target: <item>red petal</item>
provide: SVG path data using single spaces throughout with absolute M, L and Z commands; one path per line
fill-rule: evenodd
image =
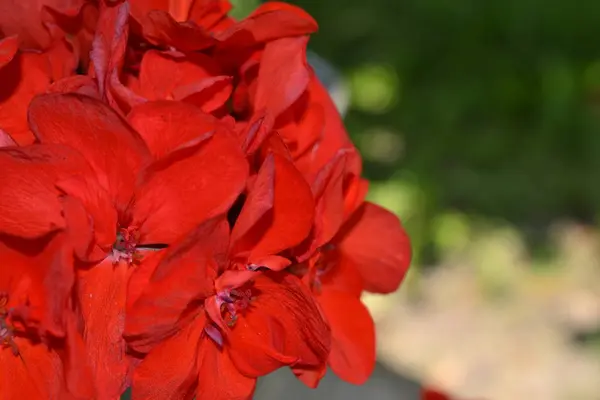
M 205 323 L 205 318 L 202 314 L 199 318 L 189 323 L 174 336 L 162 342 L 147 355 L 139 366 L 135 369 L 132 386 L 132 400 L 139 400 L 188 399 L 192 398 L 198 384 L 197 363 L 197 351 Z
M 226 221 L 220 218 L 207 221 L 165 251 L 144 290 L 135 303 L 128 308 L 125 333 L 130 347 L 139 352 L 148 352 L 152 346 L 174 333 L 181 326 L 181 320 L 194 310 L 190 308 L 193 301 L 206 298 L 214 293 L 214 282 L 219 268 L 223 266 L 228 240 L 228 226 Z
M 127 88 L 121 82 L 119 78 L 127 46 L 128 36 L 128 28 L 129 6 L 127 1 L 115 6 L 102 5 L 92 49 L 90 56 L 95 74 L 97 78 L 100 95 L 107 100 L 108 104 L 114 109 L 120 111 L 144 100 L 137 97 Z
M 169 5 L 171 1 L 175 2 L 178 0 L 172 1 L 174 0 L 129 0 L 130 6 L 130 11 L 131 17 L 140 22 L 146 14 L 152 10 L 161 10 L 166 11 L 169 9 Z
M 274 155 L 275 165 L 274 194 L 274 203 L 269 227 L 251 253 L 251 258 L 273 254 L 298 244 L 305 239 L 311 228 L 314 215 L 314 200 L 309 186 L 300 173 L 290 161 L 279 155 Z
M 399 220 L 395 215 L 379 206 L 367 202 L 360 208 L 344 226 L 339 238 L 335 239 L 341 252 L 356 265 L 364 280 L 366 290 L 378 293 L 387 293 L 392 292 L 398 288 L 410 264 L 411 256 L 410 241 Z
M 244 205 L 232 234 L 232 254 L 246 254 L 250 263 L 261 258 L 278 253 L 299 243 L 306 238 L 311 228 L 314 215 L 314 202 L 309 186 L 290 161 L 279 155 L 270 155 L 265 161 L 259 172 L 257 180 Z M 239 222 L 241 228 L 236 228 Z
M 136 194 L 136 201 L 134 209 L 134 224 L 141 227 L 140 231 L 143 241 L 149 243 L 171 243 L 181 235 L 190 230 L 202 221 L 227 211 L 244 188 L 248 172 L 248 165 L 243 154 L 234 139 L 225 134 L 217 134 L 205 140 L 198 140 L 188 146 L 174 151 L 151 166 Z
M 227 13 L 231 10 L 232 6 L 228 0 L 195 0 L 193 3 L 189 12 L 189 20 L 193 21 L 206 29 L 211 29 L 218 23 L 227 18 Z
M 6 234 L 20 236 L 26 238 L 35 238 L 65 227 L 65 223 L 62 213 L 62 206 L 58 198 L 59 192 L 54 184 L 61 178 L 65 178 L 82 172 L 85 176 L 85 161 L 74 152 L 62 146 L 52 145 L 34 145 L 25 147 L 9 147 L 0 149 L 0 217 L 0 231 Z
M 98 262 L 106 256 L 106 252 L 95 246 L 93 226 L 90 218 L 81 202 L 74 198 L 69 196 L 65 196 L 62 200 L 63 206 L 63 212 L 66 222 L 70 229 L 74 234 L 70 235 L 69 240 L 76 258 L 85 262 Z
M 217 35 L 217 39 L 220 41 L 219 48 L 248 48 L 257 44 L 285 37 L 299 36 L 309 34 L 315 32 L 318 28 L 317 24 L 311 16 L 299 7 L 281 2 L 271 1 L 262 4 L 250 15 L 245 19 L 232 26 L 228 29 Z
M 76 398 L 94 398 L 94 394 L 95 388 L 93 382 L 93 377 L 91 369 L 88 364 L 88 360 L 85 345 L 83 339 L 80 334 L 80 329 L 78 325 L 78 321 L 79 317 L 69 313 L 67 320 L 67 336 L 65 342 L 65 348 L 61 357 L 63 361 L 66 385 L 66 390 Z M 66 399 L 69 397 L 62 397 Z
M 108 193 L 98 183 L 94 176 L 76 176 L 59 180 L 56 185 L 61 191 L 67 195 L 63 200 L 64 214 L 71 233 L 72 243 L 79 243 L 74 245 L 77 255 L 81 261 L 96 262 L 104 258 L 111 248 L 116 239 L 117 213 Z
M 8 293 L 11 304 L 13 318 L 20 320 L 31 332 L 35 332 L 42 336 L 51 335 L 62 339 L 65 335 L 65 322 L 69 309 L 74 281 L 74 272 L 72 252 L 71 248 L 66 241 L 67 237 L 62 232 L 33 240 L 26 240 L 5 235 L 0 243 L 0 255 L 6 268 L 0 269 L 0 291 Z
M 271 132 L 274 120 L 272 115 L 265 110 L 254 114 L 251 119 L 244 128 L 241 133 L 242 147 L 249 156 L 257 151 Z
M 174 92 L 174 98 L 193 104 L 200 108 L 205 112 L 209 113 L 213 112 L 223 106 L 231 95 L 233 89 L 232 78 L 228 76 L 217 76 L 208 78 L 193 84 L 177 88 Z
M 59 80 L 50 85 L 47 90 L 48 93 L 77 93 L 98 99 L 100 99 L 100 95 L 99 95 L 96 82 L 90 77 L 86 75 L 76 75 L 68 77 Z
M 213 45 L 215 41 L 211 35 L 201 27 L 190 21 L 181 23 L 176 21 L 169 13 L 159 10 L 153 10 L 148 13 L 141 22 L 144 37 L 152 44 L 160 46 L 171 46 L 183 51 L 189 52 L 202 50 Z
M 75 282 L 74 256 L 73 251 L 68 242 L 68 235 L 60 234 L 54 237 L 46 250 L 49 254 L 45 262 L 46 272 L 43 283 L 47 294 L 52 294 L 46 301 L 46 313 L 45 317 L 42 321 L 42 332 L 45 331 L 56 337 L 62 337 L 65 335 L 66 323 L 66 315 L 72 303 L 72 292 Z
M 7 64 L 12 60 L 16 53 L 18 49 L 18 39 L 16 35 L 6 37 L 0 41 L 0 68 L 4 67 Z
M 277 154 L 290 161 L 293 161 L 289 148 L 280 136 L 278 131 L 271 131 L 264 142 L 261 147 L 261 159 L 265 157 L 270 153 Z
M 17 338 L 16 341 L 20 356 L 15 356 L 8 348 L 0 350 L 0 385 L 0 396 L 3 400 L 24 399 L 40 400 L 60 397 L 63 378 L 62 364 L 57 354 L 42 344 L 33 345 L 26 339 Z
M 6 147 L 17 146 L 17 144 L 14 140 L 9 134 L 4 131 L 0 129 L 0 148 Z
M 49 47 L 52 39 L 49 30 L 42 23 L 42 11 L 44 5 L 62 8 L 67 8 L 72 5 L 75 6 L 83 0 L 71 0 L 67 2 L 58 0 L 45 0 L 36 2 L 26 1 L 0 1 L 0 29 L 5 36 L 10 36 L 14 35 L 18 36 L 21 48 L 30 49 L 43 50 Z
M 262 232 L 256 232 L 256 228 L 260 221 L 267 217 L 267 213 L 273 209 L 274 203 L 275 159 L 272 154 L 266 158 L 261 167 L 236 221 L 232 231 L 231 242 L 231 254 L 236 255 L 243 252 L 248 252 L 260 238 Z M 248 257 L 247 253 L 242 255 Z
M 310 81 L 310 71 L 306 59 L 306 47 L 308 40 L 307 36 L 283 38 L 267 43 L 260 63 L 254 107 L 255 111 L 265 109 L 275 117 L 279 115 L 294 103 L 307 88 Z
M 55 42 L 51 48 L 47 50 L 45 54 L 47 58 L 50 69 L 49 71 L 53 81 L 55 81 L 75 74 L 78 64 L 78 60 L 74 52 L 71 44 L 64 39 Z
M 205 337 L 202 341 L 198 349 L 198 373 L 200 381 L 196 395 L 196 400 L 251 400 L 255 389 L 256 379 L 247 377 L 240 373 L 235 367 L 226 352 L 218 349 L 211 339 Z M 218 377 L 218 379 L 211 379 L 207 377 Z
M 137 252 L 143 257 L 132 274 L 128 283 L 128 293 L 126 307 L 128 311 L 141 295 L 143 293 L 159 263 L 163 256 L 163 254 L 166 250 L 164 250 Z
M 217 119 L 210 115 L 204 113 L 196 107 L 183 103 L 163 100 L 144 103 L 133 108 L 128 117 L 128 121 L 140 134 L 156 159 L 160 158 L 202 135 L 216 130 L 221 125 Z
M 302 109 L 303 96 L 286 111 L 282 113 L 276 122 L 276 128 L 279 133 L 295 156 L 301 155 L 311 148 L 321 137 L 325 123 L 325 115 L 323 108 L 320 104 L 313 103 Z M 300 116 L 295 116 L 298 112 L 298 107 L 302 112 Z
M 48 94 L 36 98 L 30 105 L 29 118 L 32 131 L 42 143 L 59 143 L 67 145 L 79 151 L 91 165 L 98 177 L 99 182 L 111 195 L 120 211 L 127 206 L 133 193 L 134 184 L 141 166 L 149 158 L 149 152 L 142 139 L 113 111 L 100 101 L 79 94 Z
M 228 270 L 223 272 L 215 282 L 215 289 L 218 291 L 228 290 L 241 287 L 242 286 L 249 281 L 259 276 L 261 272 L 250 270 Z
M 35 140 L 30 132 L 27 122 L 27 109 L 34 96 L 44 92 L 50 83 L 50 72 L 47 58 L 43 54 L 31 53 L 22 53 L 16 55 L 14 59 L 0 70 L 0 81 L 4 83 L 0 87 L 0 128 L 6 131 L 21 145 L 30 144 Z
M 312 189 L 317 199 L 316 215 L 315 222 L 315 246 L 319 247 L 329 242 L 337 233 L 343 222 L 343 205 L 344 201 L 343 194 L 343 184 L 345 169 L 345 154 L 339 154 L 334 158 L 320 170 L 312 184 Z
M 118 398 L 127 385 L 126 381 L 129 368 L 129 362 L 126 356 L 126 345 L 122 336 L 125 322 L 125 306 L 127 282 L 132 270 L 124 264 L 113 265 L 111 261 L 107 260 L 86 271 L 80 272 L 78 296 L 85 325 L 84 338 L 97 389 L 101 394 L 101 398 L 113 399 Z
M 346 220 L 364 203 L 369 187 L 369 181 L 356 175 L 347 174 L 344 184 L 345 189 L 344 190 L 345 194 L 344 203 L 344 220 Z M 358 154 L 357 157 L 361 157 Z
M 75 4 L 70 0 L 56 0 L 55 3 L 61 3 L 42 7 L 42 22 L 46 28 L 50 31 L 53 38 L 60 38 L 60 41 L 68 42 L 73 51 L 75 64 L 79 64 L 85 71 L 89 66 L 89 54 L 91 49 L 95 31 L 99 17 L 98 2 L 92 2 L 85 0 L 75 0 Z
M 359 298 L 364 288 L 364 283 L 358 267 L 334 245 L 332 246 L 324 246 L 319 251 L 319 261 L 325 268 L 324 272 L 319 278 L 323 291 L 332 290 L 345 292 L 353 295 Z
M 339 378 L 347 382 L 358 385 L 365 383 L 370 376 L 375 366 L 375 333 L 374 324 L 369 312 L 358 297 L 342 292 L 331 290 L 324 290 L 318 298 L 320 304 L 329 322 L 331 328 L 332 342 L 331 352 L 328 361 L 329 365 Z
M 162 53 L 155 50 L 150 50 L 145 53 L 140 66 L 140 74 L 139 74 L 141 94 L 145 97 L 151 100 L 170 99 L 179 99 L 184 96 L 179 93 L 175 96 L 175 92 L 181 88 L 200 82 L 210 77 L 215 76 L 220 74 L 220 69 L 213 59 L 202 54 L 197 54 L 185 56 L 175 53 Z
M 169 3 L 169 13 L 178 21 L 186 21 L 190 12 L 190 8 L 194 0 L 171 0 Z
M 292 371 L 298 379 L 308 387 L 313 389 L 317 388 L 320 381 L 326 374 L 327 370 L 327 366 L 325 364 L 315 367 L 303 367 L 298 365 L 291 367 Z
M 191 0 L 131 0 L 131 15 L 140 22 L 146 14 L 154 10 L 168 11 L 171 16 L 178 21 L 184 21 L 188 20 L 188 15 L 190 11 L 190 6 L 197 1 Z
M 311 149 L 295 160 L 299 168 L 305 173 L 310 172 L 314 173 L 322 168 L 326 164 L 341 150 L 352 150 L 354 147 L 346 131 L 341 117 L 327 90 L 320 82 L 317 77 L 313 75 L 309 87 L 309 103 L 320 104 L 324 113 L 324 122 L 319 140 L 313 145 Z
M 240 372 L 251 377 L 258 377 L 267 374 L 284 365 L 299 364 L 310 366 L 317 366 L 324 363 L 329 353 L 330 345 L 330 330 L 307 288 L 295 277 L 287 274 L 271 275 L 263 275 L 255 277 L 256 298 L 252 300 L 251 306 L 243 316 L 239 318 L 228 337 L 229 342 L 228 350 L 234 364 Z

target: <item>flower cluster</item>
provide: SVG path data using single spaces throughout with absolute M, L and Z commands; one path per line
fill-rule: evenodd
M 0 235 L 0 399 L 117 399 L 130 387 L 134 399 L 251 399 L 257 378 L 286 366 L 305 384 L 315 388 L 328 367 L 342 379 L 357 384 L 366 381 L 375 364 L 374 324 L 361 299 L 362 292 L 388 293 L 397 289 L 410 263 L 410 241 L 395 215 L 365 200 L 368 184 L 361 176 L 361 158 L 350 141 L 331 98 L 306 61 L 307 37 L 318 29 L 314 20 L 299 7 L 268 1 L 240 22 L 230 18 L 228 0 L 25 0 L 0 2 Z

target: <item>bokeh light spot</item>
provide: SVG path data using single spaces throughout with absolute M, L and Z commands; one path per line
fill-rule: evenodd
M 400 81 L 398 76 L 392 67 L 385 65 L 365 65 L 352 72 L 350 81 L 351 85 L 351 102 L 352 106 L 362 111 L 375 114 L 379 114 L 384 113 L 390 109 L 399 98 L 400 86 Z

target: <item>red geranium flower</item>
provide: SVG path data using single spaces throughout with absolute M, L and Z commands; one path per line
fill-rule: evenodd
M 93 1 L 81 0 L 47 0 L 37 1 L 25 0 L 21 1 L 3 0 L 0 3 L 0 29 L 4 35 L 9 36 L 13 35 L 18 36 L 19 47 L 23 49 L 46 50 L 52 46 L 55 40 L 64 37 L 67 32 L 73 35 L 80 30 L 88 30 L 93 29 L 93 24 L 89 25 L 91 16 L 81 14 L 85 8 L 88 13 L 87 6 L 93 6 Z
M 115 399 L 131 384 L 135 399 L 200 399 L 251 398 L 257 378 L 286 365 L 306 384 L 315 388 L 328 365 L 342 378 L 353 383 L 365 382 L 375 363 L 374 324 L 360 297 L 363 291 L 386 293 L 396 290 L 410 262 L 410 243 L 396 216 L 365 200 L 367 182 L 361 178 L 361 161 L 325 88 L 305 60 L 308 36 L 318 28 L 314 20 L 299 8 L 279 2 L 267 2 L 240 22 L 227 16 L 230 6 L 226 0 L 45 1 L 38 3 L 26 2 L 0 18 L 0 31 L 8 36 L 0 40 L 0 77 L 5 82 L 0 93 L 0 255 L 9 267 L 0 272 L 0 360 L 10 366 L 9 375 L 0 370 L 0 392 L 10 397 Z M 43 371 L 29 368 L 32 363 L 48 368 Z M 0 0 L 0 10 L 13 2 Z
M 316 367 L 324 364 L 329 350 L 329 330 L 310 294 L 298 278 L 285 272 L 265 272 L 240 270 L 232 257 L 222 258 L 228 242 L 227 223 L 223 219 L 209 221 L 197 229 L 194 234 L 185 238 L 180 245 L 169 249 L 154 271 L 144 292 L 132 306 L 128 315 L 126 334 L 133 349 L 149 353 L 135 371 L 132 397 L 142 399 L 162 398 L 161 392 L 173 393 L 174 398 L 191 398 L 195 392 L 197 399 L 230 398 L 251 398 L 256 378 L 267 374 L 284 365 L 301 365 Z M 174 283 L 180 286 L 178 293 L 171 291 Z
M 272 153 L 265 159 L 246 196 L 239 215 L 228 215 L 235 220 L 231 235 L 224 219 L 208 221 L 182 240 L 179 246 L 171 247 L 150 273 L 147 283 L 134 282 L 135 287 L 145 287 L 127 311 L 126 336 L 132 348 L 141 353 L 148 353 L 136 371 L 133 383 L 133 398 L 159 398 L 164 389 L 164 380 L 156 387 L 158 375 L 165 376 L 164 368 L 174 373 L 169 375 L 169 391 L 177 393 L 177 398 L 184 398 L 195 391 L 199 380 L 220 371 L 220 379 L 209 386 L 199 385 L 196 395 L 198 399 L 213 398 L 250 398 L 257 378 L 285 365 L 303 365 L 309 367 L 323 366 L 328 353 L 329 331 L 310 295 L 298 278 L 286 272 L 276 272 L 291 264 L 289 260 L 277 254 L 300 243 L 310 231 L 314 208 L 309 187 L 300 174 L 287 159 Z M 171 353 L 182 354 L 182 358 L 166 360 Z M 173 293 L 172 286 L 178 284 L 180 289 Z M 268 268 L 275 272 L 262 272 Z
M 180 144 L 155 161 L 141 137 L 105 105 L 89 97 L 74 95 L 47 95 L 37 98 L 31 105 L 29 115 L 32 130 L 40 142 L 65 145 L 76 151 L 88 168 L 79 170 L 79 176 L 61 176 L 48 183 L 47 194 L 41 193 L 50 198 L 61 193 L 67 197 L 65 213 L 58 209 L 53 214 L 40 216 L 40 220 L 58 227 L 72 225 L 74 233 L 71 239 L 80 263 L 77 289 L 85 324 L 84 336 L 98 387 L 109 399 L 119 395 L 124 387 L 128 366 L 124 356 L 125 345 L 121 336 L 123 324 L 127 280 L 136 270 L 135 263 L 149 245 L 168 245 L 203 219 L 228 209 L 244 185 L 248 167 L 234 139 L 225 134 L 215 135 L 211 132 L 196 131 L 195 136 Z M 194 124 L 195 109 L 172 124 L 170 129 L 177 129 L 177 124 Z M 178 141 L 177 135 L 162 132 Z M 145 131 L 144 136 L 157 132 Z
M 262 5 L 246 19 L 236 22 L 225 14 L 231 7 L 226 1 L 206 0 L 192 2 L 180 1 L 132 2 L 113 5 L 103 4 L 92 56 L 93 73 L 98 77 L 101 96 L 105 96 L 110 105 L 126 114 L 131 107 L 150 99 L 182 100 L 200 106 L 207 112 L 218 112 L 221 116 L 225 114 L 222 107 L 232 92 L 234 82 L 246 67 L 247 61 L 260 56 L 263 47 L 271 41 L 286 37 L 307 34 L 316 31 L 316 22 L 299 8 L 284 3 L 272 2 Z
M 11 135 L 20 144 L 29 144 L 33 142 L 34 138 L 29 129 L 27 121 L 27 109 L 34 96 L 46 92 L 52 82 L 71 75 L 75 70 L 77 62 L 67 43 L 63 41 L 56 41 L 46 52 L 30 51 L 19 51 L 17 47 L 18 37 L 12 36 L 0 40 L 0 79 L 3 83 L 0 88 L 0 128 Z
M 0 373 L 0 398 L 11 399 L 23 398 L 32 399 L 65 398 L 72 396 L 79 398 L 91 398 L 93 394 L 93 387 L 86 362 L 85 352 L 73 310 L 67 309 L 67 304 L 45 304 L 48 298 L 50 301 L 63 300 L 60 293 L 50 293 L 51 289 L 62 292 L 65 287 L 69 288 L 73 281 L 55 279 L 52 275 L 58 273 L 60 278 L 67 278 L 58 271 L 54 271 L 50 268 L 58 262 L 64 261 L 57 252 L 62 252 L 61 237 L 46 237 L 31 241 L 15 238 L 5 238 L 0 245 L 0 255 L 3 265 L 0 275 L 0 362 L 2 366 Z M 56 319 L 49 323 L 48 319 Z
M 316 218 L 312 236 L 303 246 L 309 248 L 298 256 L 301 261 L 308 258 L 307 262 L 296 267 L 296 271 L 302 275 L 322 307 L 332 329 L 332 349 L 328 362 L 333 371 L 342 379 L 355 384 L 364 383 L 371 373 L 375 364 L 375 338 L 372 317 L 359 299 L 363 290 L 385 293 L 395 290 L 401 282 L 410 262 L 410 244 L 407 236 L 397 218 L 389 212 L 371 203 L 363 203 L 364 189 L 357 195 L 351 181 L 360 186 L 356 176 L 347 170 L 356 153 L 343 151 L 318 174 L 313 184 L 313 192 L 317 199 Z M 321 371 L 307 376 L 308 384 L 315 377 L 325 372 Z
M 34 399 L 63 398 L 69 394 L 82 398 L 93 397 L 93 390 L 77 319 L 77 307 L 72 300 L 71 293 L 75 279 L 73 252 L 60 216 L 63 209 L 63 201 L 51 194 L 52 184 L 58 177 L 77 173 L 82 165 L 70 162 L 74 152 L 60 146 L 36 145 L 18 148 L 7 134 L 1 133 L 0 166 L 3 172 L 0 176 L 0 256 L 2 263 L 0 270 L 0 361 L 4 367 L 0 370 L 0 391 L 3 399 L 28 398 Z

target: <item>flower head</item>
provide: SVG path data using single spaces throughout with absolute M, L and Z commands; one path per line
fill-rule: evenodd
M 315 387 L 329 366 L 342 378 L 353 383 L 364 383 L 375 365 L 374 322 L 359 297 L 364 290 L 386 294 L 398 288 L 410 261 L 410 243 L 396 216 L 365 200 L 368 184 L 361 176 L 361 161 L 328 94 L 305 59 L 309 35 L 318 29 L 315 20 L 298 7 L 274 1 L 263 4 L 240 22 L 227 15 L 231 6 L 226 0 L 112 1 L 47 1 L 24 1 L 1 15 L 0 76 L 5 83 L 0 90 L 0 286 L 0 390 L 6 398 L 59 398 L 116 399 L 130 386 L 135 399 L 177 399 L 252 398 L 257 378 L 287 366 L 308 386 Z M 0 10 L 14 3 L 0 0 Z

